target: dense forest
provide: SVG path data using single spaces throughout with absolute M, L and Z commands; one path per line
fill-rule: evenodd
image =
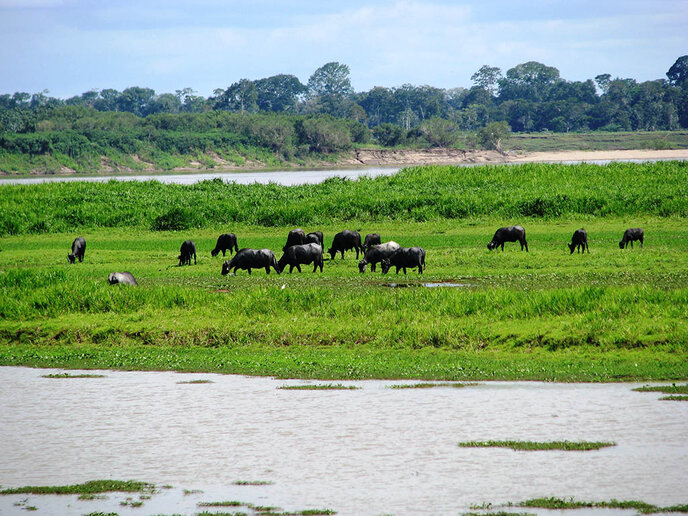
M 293 75 L 282 74 L 258 80 L 243 79 L 205 99 L 190 88 L 159 94 L 147 87 L 130 87 L 120 92 L 113 89 L 91 91 L 66 99 L 50 97 L 47 91 L 32 94 L 21 92 L 0 95 L 0 171 L 21 171 L 66 167 L 78 170 L 98 170 L 104 159 L 114 166 L 136 168 L 139 159 L 165 169 L 181 166 L 193 159 L 211 166 L 217 163 L 208 153 L 240 165 L 247 159 L 276 164 L 283 160 L 293 161 L 314 155 L 326 155 L 371 142 L 384 146 L 410 145 L 444 147 L 456 145 L 460 133 L 475 132 L 474 145 L 492 146 L 505 131 L 523 132 L 638 131 L 675 130 L 688 127 L 688 55 L 679 57 L 666 73 L 667 78 L 643 82 L 602 74 L 583 82 L 561 79 L 559 69 L 532 61 L 517 65 L 503 73 L 499 68 L 484 65 L 472 77 L 473 87 L 445 89 L 428 86 L 375 87 L 365 92 L 355 92 L 351 85 L 349 66 L 336 62 L 326 63 L 311 75 L 306 85 Z

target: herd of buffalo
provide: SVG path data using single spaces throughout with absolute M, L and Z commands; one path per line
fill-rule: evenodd
M 289 266 L 290 274 L 295 267 L 301 273 L 301 265 L 313 264 L 313 272 L 323 271 L 323 261 L 324 238 L 321 230 L 306 234 L 300 227 L 289 232 L 282 256 L 278 262 L 272 250 L 266 249 L 239 248 L 236 235 L 230 232 L 219 236 L 215 247 L 211 252 L 211 256 L 216 257 L 221 251 L 224 258 L 228 250 L 232 254 L 237 253 L 229 260 L 223 262 L 221 273 L 225 275 L 231 272 L 235 274 L 238 269 L 247 270 L 250 275 L 253 269 L 265 269 L 269 275 L 271 267 L 279 274 Z M 355 231 L 345 230 L 335 235 L 331 246 L 327 251 L 332 261 L 339 252 L 343 260 L 345 251 L 355 250 L 357 261 L 360 253 L 364 256 L 357 265 L 362 274 L 369 264 L 371 271 L 375 272 L 377 263 L 381 265 L 382 273 L 386 274 L 394 265 L 397 275 L 401 269 L 406 274 L 408 269 L 417 268 L 420 275 L 425 267 L 425 250 L 420 247 L 405 248 L 393 241 L 382 243 L 380 235 L 376 233 L 367 234 L 362 244 L 360 234 Z M 522 250 L 528 251 L 525 229 L 520 225 L 498 228 L 488 246 L 489 251 L 499 247 L 503 250 L 505 242 L 519 242 Z M 571 255 L 576 249 L 580 253 L 589 252 L 587 232 L 583 229 L 577 229 L 568 245 Z M 629 228 L 624 233 L 618 247 L 623 249 L 637 241 L 643 246 L 644 240 L 644 231 L 640 228 Z M 190 265 L 192 256 L 196 265 L 196 247 L 194 241 L 188 240 L 181 245 L 179 258 L 179 266 Z M 72 242 L 72 249 L 68 257 L 69 263 L 83 262 L 86 246 L 85 238 L 79 237 Z M 138 284 L 132 274 L 126 271 L 110 273 L 108 280 L 111 284 Z

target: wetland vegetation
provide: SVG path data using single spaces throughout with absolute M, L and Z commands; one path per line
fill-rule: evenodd
M 530 451 L 554 450 L 575 451 L 584 451 L 597 450 L 606 447 L 616 446 L 613 442 L 560 441 L 536 442 L 532 441 L 474 441 L 460 442 L 458 447 L 477 448 L 483 447 L 492 448 L 509 448 L 513 450 Z
M 417 167 L 392 176 L 352 181 L 337 179 L 307 186 L 241 185 L 210 181 L 188 186 L 155 183 L 57 184 L 0 187 L 0 364 L 50 367 L 196 371 L 327 379 L 414 378 L 429 380 L 517 379 L 521 380 L 594 381 L 682 380 L 688 377 L 688 190 L 686 162 L 638 164 L 459 167 Z M 222 258 L 209 256 L 219 233 L 236 232 L 240 247 L 281 249 L 289 229 L 324 230 L 326 246 L 342 228 L 378 233 L 405 246 L 421 246 L 427 250 L 427 269 L 421 277 L 411 272 L 404 283 L 449 282 L 471 287 L 384 289 L 393 276 L 358 272 L 353 255 L 326 261 L 324 273 L 264 274 L 220 276 Z M 530 253 L 509 244 L 503 253 L 485 248 L 496 228 L 513 222 L 526 228 Z M 627 227 L 645 228 L 645 249 L 619 250 L 618 242 Z M 591 254 L 570 256 L 566 244 L 581 225 L 588 231 Z M 197 266 L 175 267 L 180 244 L 186 239 L 195 240 L 199 257 Z M 74 237 L 84 236 L 89 246 L 83 263 L 69 266 L 65 256 Z M 109 286 L 108 273 L 122 269 L 132 271 L 140 287 Z

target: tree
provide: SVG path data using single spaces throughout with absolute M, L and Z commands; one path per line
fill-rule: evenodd
M 611 81 L 611 75 L 607 73 L 605 74 L 600 74 L 595 77 L 595 81 L 602 92 L 606 94 L 609 88 L 609 85 Z
M 499 80 L 502 79 L 501 69 L 497 67 L 492 67 L 484 64 L 478 71 L 471 76 L 471 80 L 478 86 L 488 91 L 491 96 L 495 94 Z
M 148 105 L 155 95 L 155 91 L 149 88 L 135 87 L 131 87 L 122 91 L 116 102 L 117 106 L 117 110 L 131 112 L 138 116 L 146 116 Z
M 419 127 L 422 135 L 432 147 L 450 147 L 456 144 L 458 137 L 458 125 L 448 120 L 437 117 L 434 117 L 423 122 Z
M 502 121 L 503 122 L 493 122 L 488 124 L 478 131 L 477 137 L 478 141 L 485 149 L 496 150 L 501 153 L 504 153 L 501 147 L 502 140 L 508 136 L 510 132 L 510 128 L 508 124 Z
M 216 99 L 215 105 L 215 109 L 219 109 L 243 113 L 247 111 L 254 112 L 258 110 L 257 100 L 258 95 L 255 83 L 247 79 L 241 79 L 240 81 L 231 85 L 225 91 L 219 90 L 220 94 Z
M 688 55 L 685 55 L 678 58 L 676 61 L 666 73 L 670 83 L 681 88 L 685 88 L 688 87 Z
M 508 70 L 505 78 L 499 80 L 500 92 L 500 100 L 509 100 L 522 99 L 538 102 L 546 99 L 552 85 L 560 80 L 559 70 L 554 67 L 550 67 L 538 62 L 531 61 L 529 62 L 520 64 Z
M 380 144 L 386 147 L 392 147 L 401 144 L 405 138 L 405 132 L 403 128 L 395 124 L 387 123 L 383 123 L 373 128 L 373 134 L 374 136 Z
M 354 94 L 349 77 L 350 71 L 347 65 L 336 62 L 330 62 L 317 69 L 310 77 L 307 85 L 310 98 L 315 101 L 323 112 L 336 116 L 345 116 L 346 100 Z
M 299 97 L 306 93 L 307 89 L 299 80 L 298 78 L 292 75 L 281 74 L 255 81 L 258 108 L 263 111 L 284 112 L 291 112 L 296 111 Z

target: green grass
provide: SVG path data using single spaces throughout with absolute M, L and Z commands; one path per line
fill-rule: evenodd
M 208 182 L 193 186 L 123 183 L 0 187 L 0 226 L 17 233 L 0 239 L 0 365 L 94 369 L 159 370 L 229 373 L 329 380 L 388 378 L 441 381 L 506 380 L 591 381 L 678 381 L 688 379 L 688 164 L 671 162 L 644 165 L 483 167 L 420 167 L 389 178 L 354 181 L 331 180 L 321 184 L 294 188 L 271 185 L 242 186 Z M 404 246 L 421 246 L 427 250 L 427 269 L 421 277 L 413 271 L 406 276 L 359 273 L 354 255 L 325 261 L 324 273 L 265 274 L 264 270 L 222 277 L 222 258 L 209 256 L 219 233 L 236 232 L 240 246 L 280 250 L 293 223 L 308 231 L 323 230 L 327 247 L 335 233 L 347 228 L 377 233 Z M 531 252 L 522 252 L 509 243 L 504 252 L 485 248 L 497 227 L 517 223 L 525 226 Z M 173 208 L 180 210 L 188 229 L 152 232 L 148 227 Z M 619 250 L 618 242 L 627 227 L 645 228 L 645 249 Z M 566 245 L 576 228 L 588 230 L 591 253 L 570 255 Z M 112 288 L 106 281 L 110 272 L 129 269 L 140 283 L 137 289 Z M 198 265 L 176 267 L 181 242 L 191 237 L 197 243 Z M 69 266 L 65 257 L 76 235 L 87 238 L 86 261 Z M 458 288 L 423 288 L 425 282 L 449 282 L 472 285 Z M 417 288 L 390 289 L 384 286 L 392 282 L 413 285 Z
M 673 395 L 669 396 L 661 397 L 660 400 L 673 401 L 688 401 L 688 396 L 686 395 Z
M 565 133 L 512 133 L 504 146 L 511 150 L 522 150 L 530 152 L 545 152 L 571 150 L 613 150 L 646 149 L 660 150 L 667 149 L 683 149 L 688 148 L 688 131 L 623 132 L 607 132 L 601 131 L 582 133 L 575 132 Z
M 606 447 L 616 446 L 614 442 L 596 442 L 574 441 L 553 441 L 545 442 L 523 441 L 469 441 L 459 443 L 459 447 L 488 447 L 509 448 L 513 450 L 530 451 L 555 450 L 572 451 L 584 451 L 597 450 Z
M 640 392 L 659 392 L 667 394 L 688 394 L 688 384 L 684 385 L 679 385 L 674 384 L 670 385 L 650 386 L 645 386 L 633 389 L 633 391 Z
M 239 480 L 232 482 L 233 485 L 244 486 L 259 486 L 272 485 L 275 483 L 271 481 L 251 480 Z
M 235 507 L 248 506 L 249 504 L 244 503 L 237 501 L 220 501 L 218 502 L 201 502 L 197 504 L 200 507 Z
M 314 384 L 312 385 L 286 385 L 278 387 L 279 389 L 284 390 L 355 390 L 360 389 L 360 387 L 352 386 L 346 386 L 342 384 Z
M 0 495 L 25 494 L 53 494 L 57 495 L 80 494 L 96 494 L 110 492 L 149 492 L 154 489 L 154 485 L 148 483 L 136 481 L 100 480 L 96 480 L 80 484 L 61 486 L 27 486 L 0 490 Z
M 688 512 L 688 505 L 684 504 L 664 507 L 654 505 L 640 501 L 619 501 L 613 499 L 609 501 L 593 502 L 574 500 L 573 498 L 565 499 L 552 497 L 548 498 L 529 499 L 516 505 L 523 507 L 540 508 L 560 510 L 565 509 L 603 508 L 614 509 L 634 509 L 638 511 L 638 514 L 647 514 L 671 512 L 684 513 Z
M 178 384 L 206 384 L 215 383 L 210 380 L 191 380 L 189 381 L 183 381 L 175 382 Z
M 442 382 L 437 383 L 425 383 L 403 384 L 392 385 L 388 388 L 397 389 L 420 389 L 439 388 L 443 387 L 458 388 L 462 388 L 468 386 L 477 385 L 472 383 Z

